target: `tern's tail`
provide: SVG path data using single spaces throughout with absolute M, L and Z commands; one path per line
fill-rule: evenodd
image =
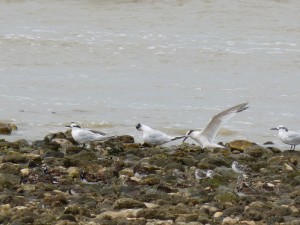
M 179 137 L 175 137 L 170 140 L 173 141 L 179 139 L 185 138 L 187 136 L 177 136 Z

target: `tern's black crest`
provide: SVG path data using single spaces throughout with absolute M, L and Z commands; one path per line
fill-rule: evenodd
M 288 129 L 287 128 L 283 126 L 279 126 L 278 129 L 284 129 L 287 133 L 288 131 Z
M 139 123 L 136 125 L 136 129 L 142 128 L 140 127 L 143 126 Z

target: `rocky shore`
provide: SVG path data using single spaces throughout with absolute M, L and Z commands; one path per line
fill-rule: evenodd
M 143 225 L 174 224 L 239 224 L 243 225 L 266 224 L 300 224 L 300 151 L 282 151 L 273 147 L 266 148 L 244 140 L 238 140 L 226 144 L 227 149 L 206 150 L 194 145 L 186 144 L 170 147 L 158 147 L 144 146 L 135 142 L 133 137 L 125 135 L 106 142 L 94 142 L 87 148 L 78 147 L 68 131 L 64 133 L 49 134 L 43 139 L 29 144 L 25 139 L 11 142 L 0 139 L 0 223 L 13 225 L 34 224 L 40 225 L 47 224 L 65 225 L 82 224 L 122 225 L 129 224 Z M 233 161 L 237 161 L 251 170 L 247 176 L 242 176 L 233 172 L 231 165 Z M 195 178 L 195 169 L 213 170 L 212 177 Z

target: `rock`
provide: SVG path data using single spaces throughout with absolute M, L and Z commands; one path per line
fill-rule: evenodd
M 12 209 L 10 204 L 3 204 L 1 205 L 0 206 L 0 215 L 3 216 L 10 216 L 8 217 L 12 216 L 13 212 L 13 209 Z
M 29 146 L 29 144 L 26 140 L 22 139 L 18 140 L 11 143 L 15 146 L 16 146 L 18 147 L 14 147 L 18 149 Z
M 123 136 L 118 136 L 113 140 L 116 141 L 123 143 L 133 143 L 135 142 L 134 137 L 133 137 L 129 135 L 121 135 Z
M 239 202 L 239 198 L 234 194 L 231 192 L 225 191 L 227 192 L 222 192 L 218 194 L 213 198 L 220 203 L 224 204 L 230 202 L 228 203 L 237 204 Z
M 133 217 L 137 217 L 137 213 L 142 209 L 122 209 L 124 210 L 112 211 L 107 211 L 100 214 L 95 218 L 100 219 L 105 219 L 112 220 L 118 218 L 124 218 Z
M 20 165 L 10 162 L 6 162 L 8 163 L 4 163 L 0 164 L 0 169 L 1 173 L 11 174 L 18 175 L 20 171 Z
M 91 217 L 91 214 L 90 214 L 88 209 L 84 208 L 84 206 L 80 206 L 75 204 L 71 204 L 73 205 L 70 205 L 64 210 L 64 214 L 71 214 L 75 216 L 76 215 L 80 215 L 88 217 Z
M 146 219 L 151 219 L 168 220 L 175 220 L 176 218 L 176 216 L 171 212 L 167 210 L 163 209 L 160 207 L 161 208 L 147 209 L 143 209 L 137 212 L 137 217 L 142 217 Z
M 244 153 L 256 158 L 261 157 L 269 157 L 274 154 L 273 153 L 272 151 L 266 148 L 260 147 L 262 146 L 254 145 L 256 146 L 252 146 L 244 149 Z
M 175 224 L 181 223 L 179 222 L 184 222 L 186 225 L 186 223 L 190 224 L 190 222 L 197 221 L 199 216 L 199 215 L 195 213 L 196 214 L 187 214 L 179 215 L 175 222 L 177 223 Z
M 294 170 L 293 167 L 292 167 L 286 163 L 284 163 L 283 168 L 285 171 L 293 171 Z
M 245 149 L 250 148 L 248 147 L 258 146 L 255 143 L 244 140 L 237 140 L 230 142 L 227 146 L 232 149 L 234 150 L 245 151 Z
M 113 207 L 115 209 L 124 209 L 141 208 L 146 208 L 146 205 L 143 203 L 134 199 L 130 198 L 122 198 L 117 200 L 116 200 Z
M 251 221 L 243 220 L 239 222 L 241 223 L 239 224 L 244 225 L 256 225 L 255 221 Z
M 58 219 L 61 220 L 66 220 L 74 222 L 78 222 L 77 221 L 74 215 L 70 214 L 64 214 Z
M 201 160 L 201 164 L 209 164 L 212 165 L 219 167 L 222 166 L 229 167 L 232 165 L 222 156 L 216 155 L 212 155 L 212 154 L 207 157 Z M 200 164 L 200 169 L 201 167 L 201 166 Z
M 62 152 L 50 150 L 47 150 L 42 156 L 42 158 L 47 158 L 51 157 L 56 158 L 64 158 L 64 153 Z
M 222 222 L 222 225 L 234 225 L 238 223 L 239 222 L 239 218 L 235 217 L 237 218 L 225 217 Z
M 0 122 L 0 134 L 6 135 L 10 135 L 12 131 L 17 130 L 17 126 L 13 124 L 9 123 L 4 123 Z
M 85 150 L 81 147 L 75 146 L 70 146 L 66 148 L 66 155 L 71 155 L 76 154 L 82 151 L 83 150 Z
M 26 177 L 29 176 L 30 172 L 30 169 L 29 168 L 25 168 L 20 170 L 22 176 Z
M 73 143 L 70 141 L 66 139 L 62 138 L 56 138 L 52 139 L 50 143 L 55 143 L 60 145 L 61 146 L 62 146 L 66 148 L 70 146 L 73 146 Z
M 42 160 L 40 155 L 28 153 L 24 154 L 17 152 L 9 152 L 11 153 L 2 157 L 2 162 L 9 162 L 18 164 L 19 163 L 24 163 L 22 164 L 29 163 L 31 161 L 36 162 L 34 163 L 40 164 Z
M 77 167 L 70 167 L 67 169 L 68 175 L 72 178 L 78 178 L 80 174 L 80 169 Z
M 215 218 L 217 218 L 223 215 L 223 212 L 217 212 L 212 216 Z

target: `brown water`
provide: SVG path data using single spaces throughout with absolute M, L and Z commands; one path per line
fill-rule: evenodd
M 135 125 L 140 122 L 175 135 L 184 134 L 187 129 L 202 128 L 214 114 L 227 107 L 244 102 L 250 102 L 250 108 L 228 122 L 218 140 L 223 141 L 244 138 L 261 143 L 270 140 L 280 144 L 269 128 L 282 124 L 294 130 L 300 130 L 299 82 L 300 56 L 300 4 L 299 0 L 208 1 L 193 0 L 163 1 L 124 1 L 78 0 L 50 1 L 2 0 L 0 6 L 0 121 L 15 122 L 20 130 L 6 139 L 13 140 L 23 138 L 31 140 L 42 138 L 49 132 L 65 130 L 63 126 L 71 121 L 78 121 L 83 127 L 95 128 L 116 134 L 132 134 L 140 142 L 140 135 L 135 129 Z

